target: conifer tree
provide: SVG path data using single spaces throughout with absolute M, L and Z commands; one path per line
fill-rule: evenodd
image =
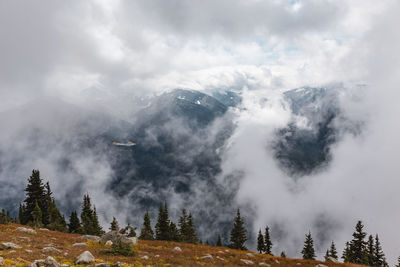
M 7 211 L 3 208 L 0 213 L 0 224 L 7 224 L 13 221 L 12 220 L 12 219 L 8 211 Z
M 310 231 L 306 236 L 305 243 L 304 241 L 304 246 L 301 252 L 303 256 L 303 259 L 306 259 L 315 260 L 315 253 L 312 236 Z
M 220 234 L 218 234 L 216 244 L 216 246 L 220 246 L 218 247 L 222 246 L 222 240 Z
M 91 201 L 89 195 L 84 195 L 83 203 L 82 205 L 81 218 L 82 230 L 84 234 L 95 235 L 100 235 L 104 233 L 104 232 L 101 227 L 98 220 L 96 209 L 95 206 L 92 210 Z
M 264 240 L 265 248 L 265 254 L 273 255 L 272 254 L 272 246 L 273 246 L 270 236 L 270 230 L 268 226 L 267 226 L 265 230 L 265 242 Z
M 97 235 L 99 236 L 105 233 L 100 225 L 97 214 L 96 208 L 94 205 L 93 211 L 93 215 L 92 219 L 93 225 L 93 235 Z
M 39 206 L 37 201 L 35 201 L 35 206 L 31 214 L 32 221 L 30 221 L 30 225 L 32 225 L 34 227 L 42 227 L 42 212 Z
M 280 255 L 280 257 L 285 258 L 286 258 L 286 254 L 285 251 L 282 251 Z
M 168 235 L 168 239 L 166 240 L 173 241 L 179 241 L 180 239 L 179 231 L 175 223 L 171 221 L 169 223 Z
M 148 211 L 146 211 L 144 215 L 144 219 L 143 226 L 141 230 L 141 232 L 139 238 L 143 240 L 153 240 L 154 238 L 154 233 L 151 227 L 150 217 L 148 213 Z
M 324 259 L 326 261 L 331 261 L 329 250 L 327 250 L 325 254 Z
M 19 208 L 18 216 L 18 220 L 20 224 L 25 224 L 27 223 L 26 212 L 26 208 L 24 204 L 20 203 Z
M 80 233 L 82 232 L 80 220 L 79 219 L 76 211 L 73 211 L 71 214 L 69 219 L 68 230 L 69 233 Z
M 375 239 L 374 250 L 373 263 L 374 265 L 372 266 L 383 267 L 388 266 L 387 262 L 386 261 L 385 256 L 380 243 L 378 235 L 376 233 Z
M 192 215 L 190 212 L 189 215 L 187 218 L 187 227 L 186 242 L 196 244 L 198 241 L 196 232 Z
M 400 255 L 398 258 L 398 262 L 396 266 L 395 264 L 395 267 L 400 267 Z
M 349 262 L 359 264 L 363 264 L 367 262 L 367 256 L 365 252 L 366 250 L 366 241 L 365 243 L 366 232 L 363 231 L 364 226 L 361 221 L 358 221 L 355 228 L 355 232 L 353 234 L 353 239 L 350 243 L 349 256 Z
M 342 256 L 342 258 L 345 263 L 350 262 L 350 243 L 348 242 L 346 242 L 344 250 Z
M 110 225 L 110 228 L 108 228 L 112 231 L 117 231 L 118 233 L 119 229 L 119 225 L 118 222 L 114 216 L 113 219 Z
M 374 257 L 375 251 L 374 244 L 374 240 L 372 235 L 369 235 L 368 240 L 366 246 L 366 252 L 365 250 L 366 256 L 366 262 L 364 262 L 370 266 L 375 266 L 374 263 Z
M 160 206 L 156 226 L 155 224 L 156 238 L 158 240 L 169 240 L 170 236 L 170 222 L 169 220 L 167 204 L 165 202 L 164 207 L 163 207 L 161 203 Z
M 246 229 L 244 228 L 244 224 L 243 219 L 242 219 L 240 214 L 240 210 L 238 208 L 237 212 L 237 216 L 235 218 L 233 227 L 230 234 L 230 247 L 234 249 L 245 250 L 247 249 L 244 245 L 247 239 L 246 233 Z
M 257 243 L 257 252 L 258 250 L 260 254 L 264 252 L 265 252 L 265 248 L 264 237 L 261 231 L 261 229 L 260 229 L 258 234 Z
M 26 194 L 26 197 L 24 201 L 25 205 L 24 212 L 25 213 L 22 217 L 23 221 L 20 222 L 23 224 L 27 224 L 30 222 L 34 224 L 38 224 L 39 222 L 37 217 L 33 218 L 32 215 L 37 203 L 40 210 L 41 216 L 43 216 L 43 210 L 47 210 L 46 203 L 46 196 L 44 187 L 41 177 L 40 179 L 40 174 L 39 170 L 33 170 L 31 175 L 28 180 L 28 184 L 25 190 Z M 43 222 L 43 218 L 40 218 L 40 226 Z M 36 215 L 38 214 L 38 210 L 36 208 Z
M 210 245 L 208 240 L 207 238 L 205 245 L 209 246 Z
M 185 209 L 182 209 L 182 214 L 179 219 L 178 223 L 179 227 L 180 240 L 183 242 L 188 242 L 188 231 L 189 233 L 188 224 L 188 217 Z
M 129 231 L 127 235 L 127 237 L 136 237 L 136 227 L 134 227 L 130 226 L 129 222 L 128 225 L 126 228 L 130 230 Z
M 333 259 L 338 260 L 338 256 L 335 244 L 332 240 L 331 245 L 329 251 L 329 257 Z
M 46 221 L 47 223 L 46 228 L 53 230 L 64 232 L 66 232 L 67 228 L 66 222 L 64 217 L 58 209 L 56 205 L 55 200 L 51 198 L 51 199 L 48 200 L 46 215 L 47 216 Z

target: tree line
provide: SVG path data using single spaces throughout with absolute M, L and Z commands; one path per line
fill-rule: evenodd
M 89 194 L 84 195 L 79 218 L 76 210 L 71 212 L 68 224 L 56 204 L 49 182 L 43 183 L 39 170 L 33 170 L 25 190 L 25 199 L 19 206 L 18 218 L 13 218 L 8 211 L 2 209 L 0 213 L 0 224 L 17 223 L 34 227 L 42 227 L 52 230 L 65 232 L 100 236 L 105 233 L 99 222 L 95 206 L 91 202 Z M 203 244 L 202 240 L 197 236 L 193 215 L 183 208 L 177 224 L 170 220 L 166 201 L 164 204 L 160 203 L 155 230 L 153 231 L 148 211 L 145 212 L 139 238 L 143 240 L 159 240 L 181 242 L 197 244 Z M 359 220 L 355 227 L 352 240 L 346 243 L 342 256 L 344 262 L 380 267 L 388 266 L 378 235 L 369 235 L 366 240 L 367 234 L 364 230 L 364 224 Z M 234 249 L 247 250 L 245 244 L 248 239 L 244 221 L 238 208 L 232 227 L 228 244 L 223 244 L 220 233 L 217 236 L 215 246 L 227 246 Z M 272 255 L 273 244 L 270 235 L 270 228 L 266 225 L 264 233 L 259 229 L 257 240 L 257 252 Z M 313 238 L 310 231 L 305 236 L 304 246 L 301 251 L 303 259 L 316 260 Z M 121 230 L 117 221 L 114 216 L 110 226 L 110 231 L 117 231 L 130 237 L 136 236 L 135 227 L 128 225 Z M 326 250 L 325 261 L 338 261 L 338 254 L 335 243 L 332 241 L 330 247 Z M 283 250 L 279 256 L 286 257 Z M 400 256 L 396 266 L 400 267 Z M 204 243 L 209 246 L 209 240 Z

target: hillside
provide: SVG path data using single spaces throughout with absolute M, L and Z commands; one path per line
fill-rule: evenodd
M 73 267 L 77 257 L 86 250 L 91 252 L 96 259 L 95 264 L 108 263 L 111 265 L 120 262 L 120 266 L 278 266 L 282 267 L 289 266 L 299 266 L 303 267 L 314 266 L 327 266 L 331 267 L 336 266 L 348 266 L 355 267 L 360 265 L 336 263 L 284 258 L 258 254 L 253 252 L 235 250 L 224 247 L 217 247 L 202 245 L 196 245 L 172 242 L 154 241 L 139 241 L 137 245 L 134 245 L 135 255 L 130 257 L 105 255 L 100 252 L 106 248 L 105 244 L 83 239 L 81 235 L 64 233 L 39 229 L 35 229 L 36 233 L 30 233 L 21 231 L 16 228 L 23 226 L 13 224 L 7 225 L 0 225 L 0 247 L 3 248 L 3 242 L 11 242 L 21 247 L 16 249 L 8 249 L 0 250 L 0 255 L 3 259 L 5 266 L 27 266 L 36 260 L 43 260 L 50 256 L 57 260 L 60 265 L 65 264 Z M 79 246 L 72 246 L 76 243 L 86 243 L 87 247 Z M 174 251 L 175 246 L 181 248 L 181 251 Z M 97 265 L 100 266 L 109 266 L 107 265 Z M 0 266 L 2 261 L 0 257 Z

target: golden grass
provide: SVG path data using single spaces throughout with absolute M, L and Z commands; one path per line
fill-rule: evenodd
M 90 241 L 86 242 L 90 247 L 72 247 L 72 244 L 86 241 L 79 239 L 80 235 L 63 233 L 54 231 L 43 231 L 36 228 L 37 234 L 29 234 L 17 231 L 15 229 L 21 225 L 9 224 L 11 225 L 0 225 L 0 242 L 12 242 L 21 246 L 21 249 L 0 251 L 0 256 L 5 259 L 5 266 L 26 266 L 31 262 L 38 259 L 44 259 L 48 256 L 52 256 L 61 264 L 65 263 L 73 267 L 77 256 L 85 250 L 89 250 L 96 258 L 96 263 L 106 262 L 111 263 L 121 262 L 125 266 L 182 266 L 186 267 L 193 266 L 258 266 L 259 262 L 264 262 L 272 266 L 289 267 L 315 267 L 319 262 L 330 267 L 338 266 L 343 267 L 360 267 L 360 265 L 315 261 L 296 259 L 283 258 L 267 255 L 262 255 L 255 253 L 230 249 L 223 247 L 217 247 L 160 241 L 139 241 L 138 245 L 133 247 L 136 252 L 134 257 L 115 256 L 103 254 L 99 252 L 105 249 L 104 245 Z M 43 254 L 41 249 L 47 246 L 52 246 L 62 251 L 61 253 L 51 253 Z M 241 259 L 251 260 L 255 265 L 246 265 Z M 212 255 L 214 259 L 202 259 L 202 257 L 208 254 Z M 174 252 L 173 248 L 177 246 L 181 248 L 183 252 Z M 255 257 L 250 257 L 245 254 L 252 253 Z M 148 256 L 148 259 L 142 259 L 143 256 Z M 32 250 L 31 254 L 25 251 Z

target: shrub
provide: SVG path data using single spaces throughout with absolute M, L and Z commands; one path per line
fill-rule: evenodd
M 109 249 L 100 251 L 102 253 L 107 254 L 118 255 L 129 256 L 133 256 L 135 255 L 135 251 L 132 248 L 130 244 L 124 243 L 119 240 L 114 243 L 113 244 Z

